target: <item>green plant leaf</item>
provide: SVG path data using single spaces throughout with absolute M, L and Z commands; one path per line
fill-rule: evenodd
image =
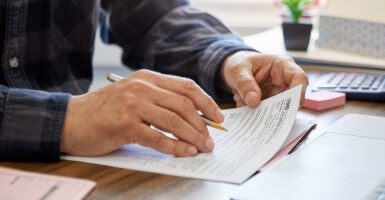
M 290 15 L 291 18 L 294 23 L 298 23 L 299 19 L 302 17 L 305 10 L 308 5 L 314 2 L 314 0 L 284 0 L 283 3 L 283 4 L 287 6 L 289 11 Z

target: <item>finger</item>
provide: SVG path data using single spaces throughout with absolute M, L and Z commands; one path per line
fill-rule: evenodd
M 246 106 L 246 105 L 243 101 L 239 94 L 235 92 L 233 98 L 236 103 L 236 107 L 239 107 Z
M 287 66 L 285 66 L 285 68 L 286 72 L 281 74 L 285 74 L 287 75 L 283 77 L 289 88 L 292 88 L 302 84 L 301 93 L 301 104 L 304 102 L 305 98 L 305 94 L 308 83 L 308 79 L 306 74 L 302 69 L 301 67 L 297 65 L 293 60 L 292 62 L 288 62 Z
M 176 113 L 189 123 L 198 131 L 202 134 L 206 135 L 210 134 L 208 132 L 207 126 L 198 113 L 192 100 L 187 97 L 165 89 L 156 86 L 141 80 L 137 79 L 131 81 L 127 87 L 144 101 L 150 101 L 159 106 L 172 111 Z
M 301 98 L 300 105 L 302 105 L 304 103 L 305 99 L 306 89 L 308 85 L 308 79 L 305 73 L 303 72 L 304 73 L 300 72 L 302 73 L 296 73 L 293 77 L 289 87 L 291 88 L 295 87 L 299 85 L 302 85 L 301 92 Z
M 242 107 L 247 105 L 242 102 L 236 102 L 236 107 Z
M 143 124 L 140 124 L 142 125 L 138 128 L 138 132 L 135 135 L 135 141 L 141 145 L 144 146 L 150 147 L 156 150 L 161 152 L 178 156 L 193 156 L 197 154 L 198 152 L 197 148 L 194 146 L 186 143 L 182 141 L 175 140 L 166 136 L 162 133 Z
M 239 67 L 232 73 L 236 74 L 234 76 L 234 86 L 244 102 L 250 107 L 254 107 L 258 105 L 261 99 L 261 90 L 260 88 L 256 82 L 249 68 L 243 67 Z
M 291 59 L 282 59 L 276 62 L 275 61 L 275 65 L 271 71 L 271 75 L 272 83 L 279 89 L 275 89 L 274 93 L 277 94 L 277 92 L 281 92 L 287 88 L 292 88 L 298 85 L 302 84 L 301 99 L 301 104 L 305 101 L 305 96 L 306 88 L 308 84 L 308 80 L 305 72 Z
M 149 76 L 149 80 L 156 85 L 167 90 L 170 90 L 177 93 L 185 96 L 192 100 L 196 108 L 202 112 L 205 116 L 214 121 L 219 123 L 224 121 L 224 116 L 221 110 L 214 100 L 199 87 L 193 80 L 185 78 L 169 75 L 164 75 L 154 72 L 146 71 L 145 76 Z
M 235 91 L 234 90 L 234 94 L 233 98 L 235 102 L 242 102 L 243 101 L 239 94 Z
M 213 140 L 211 139 L 209 135 L 204 135 L 199 132 L 195 129 L 181 117 L 177 114 L 171 111 L 155 105 L 153 104 L 145 103 L 141 105 L 140 114 L 140 118 L 144 120 L 147 123 L 172 134 L 177 138 L 196 147 L 199 151 L 204 152 L 210 152 L 213 150 L 214 146 Z

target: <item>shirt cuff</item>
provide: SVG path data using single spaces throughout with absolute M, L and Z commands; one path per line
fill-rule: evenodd
M 0 136 L 0 156 L 2 160 L 29 161 L 58 161 L 60 157 L 60 144 L 61 134 L 65 118 L 67 106 L 71 95 L 63 93 L 51 93 L 40 91 L 24 89 L 16 89 L 12 88 L 5 97 L 4 102 L 4 112 Z

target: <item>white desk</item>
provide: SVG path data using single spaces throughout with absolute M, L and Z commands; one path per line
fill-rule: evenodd
M 366 57 L 355 54 L 347 53 L 339 51 L 324 49 L 320 48 L 315 45 L 315 41 L 318 37 L 318 32 L 313 30 L 311 41 L 307 52 L 301 51 L 286 51 L 284 46 L 283 41 L 282 31 L 280 27 L 276 27 L 263 32 L 257 34 L 244 37 L 244 41 L 256 49 L 262 52 L 276 54 L 285 54 L 295 58 L 297 62 L 301 63 L 316 64 L 325 64 L 343 66 L 359 67 L 364 68 L 385 69 L 385 59 L 378 59 Z

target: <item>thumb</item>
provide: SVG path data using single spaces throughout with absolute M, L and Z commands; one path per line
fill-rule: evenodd
M 237 91 L 244 103 L 251 107 L 254 107 L 258 105 L 261 99 L 261 90 L 259 86 L 255 80 L 251 72 L 246 68 L 241 68 L 238 73 L 234 76 L 234 87 Z

